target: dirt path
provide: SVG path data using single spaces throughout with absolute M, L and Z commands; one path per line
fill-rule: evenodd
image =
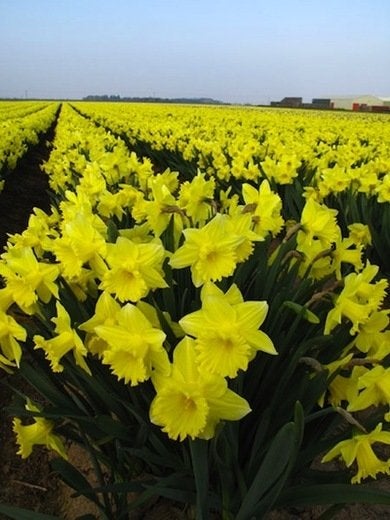
M 59 114 L 59 111 L 53 123 L 46 133 L 42 135 L 38 144 L 34 146 L 19 160 L 15 170 L 14 170 L 6 177 L 4 188 L 0 195 L 0 253 L 7 243 L 7 233 L 20 233 L 27 227 L 28 219 L 33 208 L 36 207 L 48 211 L 50 207 L 49 197 L 47 192 L 48 188 L 48 180 L 47 175 L 40 170 L 40 165 L 44 163 L 48 158 L 50 154 L 50 144 L 53 139 L 56 125 Z
M 57 507 L 54 501 L 56 481 L 50 471 L 46 450 L 35 449 L 32 455 L 26 460 L 21 459 L 16 453 L 17 449 L 12 432 L 12 420 L 5 409 L 12 401 L 12 393 L 4 384 L 11 381 L 10 377 L 0 370 L 0 503 L 31 509 L 38 512 L 55 513 Z M 40 169 L 40 165 L 49 158 L 50 150 L 50 144 L 53 139 L 59 111 L 55 120 L 46 133 L 41 136 L 39 143 L 31 148 L 19 161 L 15 170 L 7 176 L 3 190 L 0 194 L 0 254 L 6 244 L 8 234 L 19 233 L 26 228 L 31 211 L 35 207 L 48 211 L 50 207 L 48 192 L 48 178 Z M 12 384 L 17 384 L 19 390 L 23 390 L 25 383 L 12 379 Z M 0 519 L 6 518 L 0 514 Z

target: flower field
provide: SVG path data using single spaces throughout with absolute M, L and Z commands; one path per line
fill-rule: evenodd
M 48 129 L 54 119 L 60 103 L 53 103 L 33 102 L 29 103 L 11 102 L 0 102 L 0 192 L 4 184 L 4 177 L 14 169 L 18 160 L 23 156 L 30 147 L 38 142 L 38 135 Z
M 390 272 L 390 119 L 384 115 L 226 107 L 74 102 L 62 103 L 49 159 L 40 166 L 50 185 L 51 212 L 34 209 L 25 230 L 10 236 L 0 261 L 0 369 L 26 379 L 36 399 L 15 387 L 15 399 L 10 409 L 20 457 L 27 458 L 38 444 L 56 453 L 51 465 L 74 490 L 92 501 L 104 519 L 124 519 L 156 498 L 172 501 L 186 518 L 263 519 L 271 510 L 322 505 L 331 513 L 350 503 L 390 504 L 390 494 L 366 484 L 390 474 L 390 344 L 388 287 Z M 59 103 L 0 103 L 0 174 L 11 175 L 17 160 L 55 118 Z M 92 484 L 67 460 L 69 442 L 82 446 L 94 467 L 97 484 Z

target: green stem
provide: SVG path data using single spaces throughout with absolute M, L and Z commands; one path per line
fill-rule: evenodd
M 191 455 L 192 464 L 196 488 L 196 520 L 207 520 L 208 516 L 208 486 L 209 482 L 208 459 L 208 446 L 207 441 L 197 439 L 189 442 Z

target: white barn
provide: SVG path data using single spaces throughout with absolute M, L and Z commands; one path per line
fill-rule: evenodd
M 359 95 L 361 96 L 330 97 L 331 107 L 336 109 L 357 110 L 361 109 L 363 107 L 369 107 L 376 106 L 374 107 L 390 106 L 390 98 L 386 97 L 382 97 L 370 95 Z

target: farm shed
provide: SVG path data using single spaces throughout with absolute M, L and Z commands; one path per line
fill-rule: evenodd
M 370 95 L 362 95 L 360 96 L 337 97 L 331 98 L 331 104 L 332 108 L 338 109 L 355 110 L 359 110 L 365 107 L 373 107 L 390 106 L 390 98 L 384 98 L 376 96 Z

